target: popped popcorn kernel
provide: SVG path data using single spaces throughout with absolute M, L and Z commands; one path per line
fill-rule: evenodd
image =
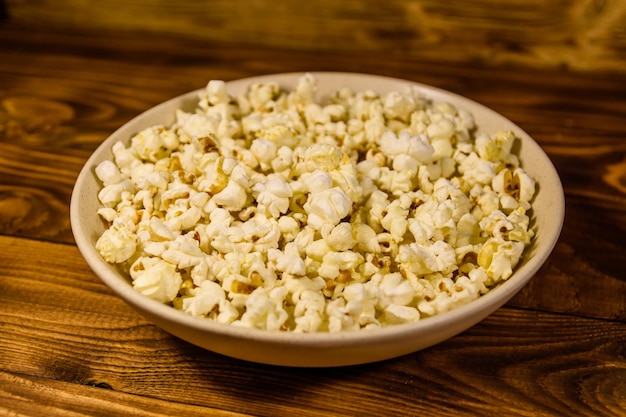
M 136 238 L 134 234 L 126 228 L 111 227 L 103 232 L 103 233 L 96 242 L 96 249 L 107 262 L 112 263 L 121 263 L 127 261 L 135 254 L 136 248 Z
M 156 258 L 147 258 L 141 257 L 130 268 L 130 272 L 133 287 L 145 295 L 159 302 L 166 303 L 173 301 L 178 294 L 183 281 L 180 273 L 176 270 L 176 266 L 162 259 Z
M 198 95 L 198 106 L 191 111 L 176 110 L 172 126 L 151 126 L 112 147 L 113 158 L 94 167 L 100 184 L 98 213 L 107 227 L 95 244 L 103 260 L 127 270 L 134 288 L 148 297 L 200 318 L 234 326 L 301 333 L 358 331 L 423 320 L 475 300 L 510 278 L 535 234 L 529 217 L 537 187 L 535 180 L 525 172 L 514 152 L 516 137 L 512 131 L 480 132 L 472 114 L 449 103 L 429 101 L 414 88 L 399 92 L 353 91 L 344 87 L 329 94 L 326 101 L 317 100 L 317 78 L 306 73 L 289 92 L 275 82 L 252 83 L 243 95 L 233 97 L 224 81 L 211 80 Z

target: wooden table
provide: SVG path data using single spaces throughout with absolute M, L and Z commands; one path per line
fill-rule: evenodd
M 7 2 L 0 15 L 0 105 L 0 416 L 113 415 L 329 416 L 333 415 L 540 416 L 626 416 L 626 70 L 618 57 L 625 58 L 623 36 L 616 54 L 590 68 L 593 60 L 573 60 L 567 68 L 554 60 L 491 60 L 468 55 L 449 56 L 450 48 L 432 49 L 423 54 L 380 48 L 332 48 L 332 38 L 321 48 L 300 48 L 277 44 L 278 35 L 268 43 L 189 36 L 183 31 L 168 34 L 159 30 L 116 30 L 106 23 L 81 29 L 74 15 L 72 24 L 64 25 L 59 13 L 42 25 L 19 14 L 22 2 Z M 367 365 L 328 369 L 281 368 L 244 362 L 205 351 L 169 335 L 135 313 L 92 274 L 74 244 L 69 224 L 68 203 L 76 176 L 91 152 L 115 129 L 139 113 L 169 98 L 203 86 L 210 79 L 228 80 L 259 74 L 311 70 L 335 70 L 374 73 L 408 79 L 451 90 L 487 105 L 519 124 L 546 150 L 561 175 L 566 195 L 566 218 L 561 238 L 547 263 L 512 301 L 475 327 L 439 345 L 399 358 Z M 377 33 L 384 44 L 386 32 Z

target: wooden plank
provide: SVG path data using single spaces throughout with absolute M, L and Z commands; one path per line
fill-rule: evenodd
M 46 404 L 45 398 L 61 395 L 59 407 L 69 407 L 69 395 L 79 394 L 79 403 L 89 407 L 104 407 L 116 400 L 115 396 L 103 398 L 100 391 L 87 392 L 78 387 L 48 383 L 46 379 L 84 386 L 110 388 L 113 392 L 152 398 L 178 404 L 200 406 L 254 415 L 404 415 L 427 413 L 435 403 L 441 415 L 488 415 L 505 411 L 509 415 L 567 415 L 569 410 L 577 410 L 581 416 L 609 415 L 626 406 L 626 362 L 623 355 L 626 342 L 626 323 L 510 308 L 503 308 L 483 322 L 462 334 L 430 349 L 381 363 L 334 369 L 293 369 L 258 365 L 224 357 L 198 348 L 169 335 L 141 318 L 105 287 L 88 269 L 73 246 L 0 236 L 2 274 L 0 278 L 0 355 L 4 376 L 0 376 L 0 395 L 11 399 L 11 406 L 19 410 L 28 387 L 34 385 L 36 407 Z M 130 399 L 123 399 L 120 408 L 132 403 Z M 93 401 L 88 399 L 94 393 L 98 394 Z
M 270 15 L 265 2 L 252 1 L 207 3 L 105 0 L 101 2 L 0 0 L 0 317 L 0 415 L 130 415 L 333 416 L 337 415 L 544 416 L 617 416 L 626 411 L 626 293 L 624 237 L 626 230 L 626 147 L 624 143 L 626 111 L 626 3 L 618 0 L 514 0 L 494 6 L 492 0 L 334 2 L 274 3 Z M 230 79 L 265 73 L 316 70 L 362 71 L 411 79 L 454 91 L 485 104 L 515 121 L 538 141 L 552 158 L 566 187 L 567 213 L 562 238 L 544 268 L 510 303 L 473 328 L 430 349 L 380 363 L 336 369 L 290 369 L 248 363 L 211 353 L 171 336 L 136 314 L 90 271 L 73 244 L 68 221 L 69 197 L 75 176 L 91 151 L 112 131 L 138 113 L 166 99 L 204 85 L 210 79 Z
M 0 415 L 25 416 L 38 417 L 42 416 L 51 417 L 61 416 L 65 417 L 84 416 L 132 416 L 151 417 L 181 415 L 230 417 L 243 417 L 249 415 L 240 413 L 226 411 L 208 406 L 199 406 L 122 393 L 113 390 L 103 385 L 79 384 L 15 374 L 0 372 Z
M 156 33 L 208 41 L 284 48 L 309 51 L 338 50 L 346 51 L 399 53 L 408 57 L 448 62 L 478 62 L 490 66 L 512 64 L 535 68 L 569 68 L 581 71 L 607 70 L 624 72 L 626 68 L 623 58 L 626 45 L 626 4 L 619 0 L 599 2 L 590 0 L 512 0 L 495 5 L 489 0 L 451 0 L 444 2 L 437 0 L 346 1 L 318 0 L 304 2 L 274 2 L 270 4 L 253 0 L 233 2 L 225 0 L 213 1 L 209 3 L 185 1 L 172 3 L 149 0 L 126 2 L 111 0 L 97 2 L 40 0 L 36 2 L 6 0 L 10 21 L 37 26 L 45 25 L 67 29 Z
M 36 237 L 69 243 L 73 242 L 69 221 L 69 200 L 78 173 L 89 153 L 67 151 L 54 148 L 34 147 L 30 145 L 6 143 L 0 142 L 0 232 L 11 235 Z

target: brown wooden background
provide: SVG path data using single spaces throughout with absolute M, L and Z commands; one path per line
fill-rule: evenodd
M 622 0 L 346 0 L 272 1 L 58 0 L 0 0 L 0 415 L 221 415 L 226 416 L 273 415 L 614 416 L 626 415 L 626 3 Z M 68 203 L 76 176 L 92 151 L 114 130 L 139 113 L 167 99 L 198 88 L 211 79 L 232 79 L 269 72 L 332 70 L 367 72 L 410 79 L 454 91 L 487 105 L 519 124 L 546 150 L 561 175 L 566 195 L 566 217 L 562 236 L 547 264 L 511 302 L 480 324 L 437 347 L 383 363 L 331 370 L 284 369 L 245 363 L 203 351 L 166 334 L 130 310 L 93 275 L 75 248 L 69 225 Z
M 70 0 L 6 0 L 5 10 L 11 21 L 31 26 L 43 25 L 75 30 L 157 33 L 228 44 L 285 48 L 300 51 L 357 51 L 366 54 L 373 51 L 419 59 L 498 66 L 506 65 L 542 68 L 566 68 L 578 71 L 626 71 L 626 2 L 619 0 L 314 0 L 301 1 L 281 0 L 209 0 L 205 1 L 129 0 L 106 0 L 92 1 Z

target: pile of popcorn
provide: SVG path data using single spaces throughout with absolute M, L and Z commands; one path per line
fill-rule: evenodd
M 193 113 L 177 110 L 172 126 L 154 126 L 137 133 L 126 146 L 122 141 L 112 146 L 113 159 L 97 165 L 96 174 L 103 185 L 98 197 L 103 207 L 97 212 L 108 226 L 95 245 L 104 260 L 127 269 L 135 290 L 190 314 L 236 326 L 296 332 L 335 332 L 374 328 L 415 321 L 447 311 L 476 299 L 510 276 L 533 237 L 528 214 L 535 191 L 535 182 L 522 168 L 512 148 L 516 138 L 512 132 L 478 133 L 471 113 L 444 102 L 435 103 L 421 96 L 415 87 L 382 95 L 372 91 L 352 91 L 346 88 L 333 92 L 324 103 L 316 101 L 317 78 L 307 73 L 290 92 L 274 82 L 252 83 L 243 96 L 230 96 L 223 81 L 209 81 Z

